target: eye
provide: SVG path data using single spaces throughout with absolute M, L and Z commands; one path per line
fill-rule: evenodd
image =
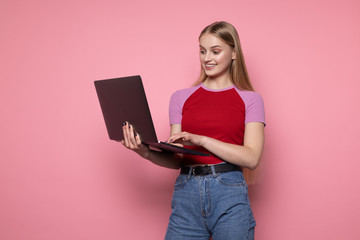
M 215 50 L 212 52 L 216 55 L 220 53 L 220 51 L 219 50 Z
M 201 49 L 200 52 L 200 54 L 205 54 L 206 52 L 206 51 Z

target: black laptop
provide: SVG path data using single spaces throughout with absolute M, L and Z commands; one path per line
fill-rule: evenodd
M 141 137 L 141 141 L 152 149 L 177 153 L 190 154 L 194 155 L 209 156 L 209 154 L 181 147 L 167 143 L 158 141 L 154 127 L 148 104 L 142 82 L 141 77 L 137 75 L 138 76 L 133 76 L 93 81 L 95 86 L 109 137 L 112 140 L 119 141 L 123 139 L 122 123 L 126 121 L 133 125 L 137 132 Z

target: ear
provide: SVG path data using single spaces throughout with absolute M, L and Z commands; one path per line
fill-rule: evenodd
M 236 58 L 236 52 L 234 50 L 232 53 L 232 60 L 235 60 Z

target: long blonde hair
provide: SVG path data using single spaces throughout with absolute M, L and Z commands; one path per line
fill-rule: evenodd
M 239 36 L 237 31 L 234 26 L 227 22 L 223 21 L 218 21 L 220 22 L 215 22 L 204 28 L 199 37 L 199 39 L 205 34 L 211 34 L 217 37 L 224 42 L 234 49 L 236 57 L 232 62 L 230 68 L 230 72 L 231 80 L 235 85 L 238 89 L 245 90 L 254 91 L 247 70 L 244 58 L 241 47 Z M 258 177 L 258 171 L 247 169 L 249 168 L 244 168 L 243 173 L 247 184 L 251 184 L 255 183 Z M 206 80 L 207 76 L 203 68 L 201 67 L 200 77 L 195 83 L 194 85 L 197 85 Z

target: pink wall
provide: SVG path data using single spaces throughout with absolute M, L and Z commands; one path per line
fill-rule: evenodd
M 360 166 L 358 154 L 360 126 L 359 96 L 360 29 L 360 3 L 354 0 L 252 1 L 168 1 L 164 0 L 148 1 L 41 1 L 1 0 L 0 5 L 0 78 L 1 130 L 0 193 L 0 239 L 8 240 L 119 239 L 163 239 L 169 214 L 173 183 L 177 172 L 152 165 L 123 148 L 120 144 L 108 140 L 92 80 L 137 74 L 142 75 L 159 137 L 165 140 L 169 131 L 167 114 L 168 100 L 172 92 L 191 85 L 199 73 L 197 37 L 203 27 L 216 20 L 226 20 L 233 23 L 239 30 L 252 81 L 265 100 L 267 122 L 262 181 L 250 189 L 251 201 L 258 224 L 256 235 L 258 240 L 301 239 L 360 239 L 360 198 L 358 170 Z

